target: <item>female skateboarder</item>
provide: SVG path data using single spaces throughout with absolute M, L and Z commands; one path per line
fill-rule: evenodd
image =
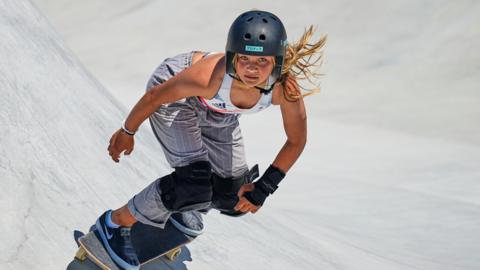
M 313 32 L 312 28 L 308 29 L 297 44 L 288 44 L 285 28 L 278 17 L 268 12 L 255 10 L 243 13 L 234 21 L 229 31 L 225 53 L 206 53 L 194 51 L 166 59 L 153 73 L 147 87 L 147 91 L 130 112 L 122 127 L 112 135 L 108 149 L 110 157 L 118 163 L 121 153 L 128 155 L 133 152 L 135 131 L 148 118 L 173 172 L 158 179 L 128 201 L 126 205 L 114 211 L 108 210 L 97 220 L 96 225 L 106 248 L 116 263 L 126 269 L 139 269 L 139 263 L 130 241 L 130 227 L 137 221 L 162 228 L 172 214 L 193 213 L 214 208 L 229 216 L 237 216 L 249 212 L 256 213 L 269 195 L 273 194 L 284 177 L 300 155 L 305 146 L 307 134 L 306 112 L 297 79 L 308 79 L 314 74 L 308 69 L 321 59 L 321 50 L 326 41 L 325 37 L 312 44 L 308 42 Z M 287 140 L 270 166 L 257 181 L 251 183 L 253 172 L 247 166 L 244 153 L 243 142 L 238 119 L 242 113 L 256 113 L 272 105 L 280 105 Z M 314 54 L 318 56 L 315 61 L 311 61 Z

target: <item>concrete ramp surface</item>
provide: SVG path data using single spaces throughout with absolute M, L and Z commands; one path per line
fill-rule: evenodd
M 121 166 L 110 161 L 107 150 L 109 136 L 119 127 L 127 112 L 108 93 L 83 67 L 65 46 L 61 39 L 41 13 L 28 1 L 5 0 L 0 2 L 0 121 L 3 131 L 0 137 L 0 244 L 0 269 L 63 269 L 74 255 L 75 245 L 73 238 L 73 229 L 87 230 L 101 212 L 108 207 L 118 207 L 166 168 L 163 161 L 152 162 L 155 150 L 161 151 L 151 137 L 142 135 L 136 149 L 136 161 L 130 162 L 127 157 Z

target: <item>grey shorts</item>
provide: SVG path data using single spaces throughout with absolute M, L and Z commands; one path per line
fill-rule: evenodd
M 209 110 L 195 97 L 190 97 L 171 103 L 161 105 L 154 114 L 150 116 L 149 120 L 156 137 L 161 145 L 166 158 L 172 168 L 184 166 L 196 161 L 210 161 L 213 172 L 222 177 L 238 177 L 245 173 L 248 169 L 245 158 L 243 141 L 238 121 L 239 115 L 233 114 L 224 114 Z M 157 179 L 129 201 L 128 206 L 131 213 L 140 222 L 156 226 L 163 227 L 171 214 L 165 207 L 160 198 L 161 191 Z M 153 73 L 147 85 L 147 91 L 153 86 L 163 83 L 191 65 L 193 53 L 192 52 L 165 59 Z

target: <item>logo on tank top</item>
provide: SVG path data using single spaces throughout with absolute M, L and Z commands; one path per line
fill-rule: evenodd
M 212 104 L 212 105 L 219 108 L 226 109 L 226 104 L 224 102 L 218 103 L 219 102 L 214 102 L 210 104 Z

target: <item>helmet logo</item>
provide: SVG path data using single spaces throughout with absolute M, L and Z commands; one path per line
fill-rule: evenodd
M 246 45 L 245 48 L 246 51 L 253 52 L 263 52 L 263 47 L 261 46 L 254 46 Z

